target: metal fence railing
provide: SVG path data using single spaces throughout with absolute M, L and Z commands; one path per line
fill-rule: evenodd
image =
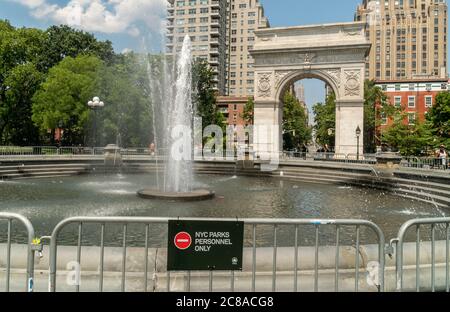
M 245 225 L 244 238 L 244 260 L 243 271 L 171 272 L 165 270 L 167 239 L 167 225 L 170 220 L 179 220 L 174 218 L 146 217 L 75 217 L 61 221 L 54 229 L 51 237 L 42 237 L 50 240 L 49 257 L 49 291 L 73 289 L 80 292 L 80 283 L 58 287 L 57 276 L 63 277 L 67 262 L 78 262 L 80 277 L 83 260 L 90 278 L 87 283 L 89 291 L 95 290 L 102 291 L 112 285 L 122 291 L 129 290 L 128 283 L 133 285 L 130 289 L 138 291 L 199 291 L 199 284 L 203 291 L 258 291 L 262 289 L 272 291 L 323 291 L 325 284 L 326 291 L 359 291 L 369 289 L 361 283 L 372 274 L 363 268 L 374 261 L 378 266 L 375 285 L 380 292 L 387 290 L 408 291 L 450 291 L 450 218 L 434 218 L 410 220 L 402 225 L 396 238 L 390 241 L 391 248 L 386 248 L 384 235 L 378 226 L 370 221 L 360 220 L 267 219 L 242 219 Z M 0 281 L 0 288 L 8 291 L 22 289 L 30 292 L 34 291 L 34 263 L 35 251 L 42 251 L 42 245 L 34 240 L 34 228 L 27 218 L 17 214 L 2 212 L 0 216 L 0 237 L 6 258 L 0 265 L 5 278 Z M 24 257 L 25 250 L 12 244 L 17 234 L 22 235 L 24 229 L 26 233 L 26 281 L 20 282 L 21 276 L 17 271 L 11 285 L 13 271 L 17 266 L 12 266 L 12 260 Z M 385 265 L 385 252 L 395 257 L 395 274 L 389 275 L 395 283 L 385 286 L 385 274 L 390 274 Z M 237 219 L 187 218 L 182 221 L 235 221 Z M 369 235 L 373 245 L 366 245 Z M 93 237 L 97 239 L 98 244 L 92 244 Z M 70 238 L 73 244 L 66 244 Z
M 290 231 L 289 237 L 294 240 L 290 247 L 293 252 L 289 254 L 292 259 L 290 273 L 293 277 L 290 283 L 291 290 L 297 291 L 301 282 L 298 273 L 300 269 L 299 265 L 302 231 L 306 226 L 311 237 L 311 243 L 308 256 L 311 262 L 312 282 L 312 290 L 319 291 L 319 271 L 323 269 L 319 262 L 319 254 L 322 255 L 323 247 L 320 243 L 322 233 L 325 229 L 331 233 L 331 239 L 334 243 L 334 291 L 340 291 L 340 261 L 353 262 L 351 266 L 345 264 L 346 272 L 354 277 L 354 291 L 358 291 L 360 282 L 363 261 L 372 260 L 379 264 L 377 291 L 384 291 L 384 257 L 385 239 L 383 233 L 377 225 L 369 221 L 361 220 L 319 220 L 297 219 L 239 219 L 244 222 L 246 235 L 244 240 L 247 244 L 248 254 L 246 266 L 248 270 L 247 275 L 251 279 L 248 290 L 257 291 L 257 261 L 262 261 L 256 257 L 259 238 L 256 232 L 264 229 L 264 234 L 271 233 L 269 250 L 264 261 L 271 258 L 271 267 L 269 271 L 270 287 L 271 291 L 277 291 L 278 278 L 283 276 L 277 276 L 278 259 L 277 254 L 281 252 L 280 240 L 281 227 L 285 231 Z M 131 227 L 139 226 L 142 232 L 144 252 L 133 256 L 133 265 L 141 261 L 140 271 L 142 290 L 148 292 L 149 278 L 149 252 L 152 229 L 159 225 L 158 235 L 167 230 L 168 220 L 178 220 L 174 218 L 142 217 L 75 217 L 64 220 L 57 225 L 52 233 L 50 247 L 50 291 L 57 291 L 58 257 L 58 249 L 61 233 L 71 227 L 77 234 L 76 252 L 72 254 L 81 267 L 84 237 L 83 230 L 85 226 L 96 227 L 98 236 L 96 248 L 95 259 L 90 257 L 89 261 L 97 261 L 98 273 L 97 288 L 100 292 L 104 290 L 105 262 L 105 250 L 113 241 L 116 245 L 116 258 L 120 254 L 120 291 L 126 291 L 127 257 L 129 234 Z M 360 254 L 361 234 L 362 230 L 371 234 L 375 239 L 377 247 L 377 259 L 362 259 Z M 208 271 L 204 284 L 209 283 L 208 290 L 213 291 L 216 277 L 220 279 L 223 286 L 223 278 L 228 279 L 228 291 L 235 291 L 236 272 L 218 272 Z M 344 247 L 342 237 L 350 232 L 353 236 L 354 250 L 352 261 L 342 254 Z M 195 272 L 176 272 L 177 277 L 182 274 L 184 291 L 192 291 L 191 279 Z M 109 243 L 106 238 L 106 227 L 115 226 L 120 229 Z M 182 221 L 236 221 L 236 219 L 186 218 Z M 171 272 L 165 272 L 161 270 L 161 274 L 165 274 L 166 284 L 164 291 L 172 291 L 171 284 Z M 159 247 L 167 248 L 167 240 L 161 239 Z M 74 286 L 74 291 L 80 291 L 80 284 Z M 328 256 L 321 261 L 333 261 Z M 286 261 L 286 254 L 282 255 L 281 261 Z M 121 246 L 117 247 L 118 240 Z M 133 237 L 139 236 L 133 233 Z
M 13 146 L 0 146 L 0 159 L 8 159 L 36 157 L 61 157 L 92 157 L 104 155 L 104 147 L 86 147 L 82 146 L 68 147 L 44 146 L 19 147 Z M 306 152 L 291 150 L 286 150 L 279 153 L 279 160 L 299 160 L 341 162 L 345 163 L 366 164 L 377 164 L 376 154 L 344 154 L 328 152 Z M 445 170 L 450 168 L 448 164 L 449 159 L 444 159 L 429 157 L 403 157 L 401 167 Z M 120 154 L 125 157 L 153 157 L 163 159 L 167 157 L 167 149 L 150 150 L 148 147 L 132 147 L 130 148 L 120 148 Z M 249 150 L 240 154 L 236 152 L 233 157 L 237 159 L 239 154 L 240 156 L 249 155 L 254 159 L 254 152 Z M 195 157 L 196 160 L 209 160 L 210 158 L 202 156 L 201 150 Z M 226 156 L 224 151 L 224 157 L 215 157 L 214 160 L 231 160 Z
M 314 153 L 306 152 L 288 151 L 284 151 L 281 156 L 281 159 L 290 160 L 304 160 L 327 161 L 348 163 L 371 164 L 375 164 L 377 160 L 376 159 L 376 154 L 360 154 L 362 155 L 354 154 L 348 154 L 325 152 L 312 152 Z
M 5 249 L 6 247 L 5 272 L 5 285 L 4 290 L 9 293 L 10 289 L 11 275 L 11 271 L 12 241 L 13 227 L 17 223 L 21 224 L 25 228 L 28 245 L 27 246 L 27 257 L 26 280 L 23 284 L 26 291 L 31 292 L 33 291 L 34 283 L 34 257 L 35 251 L 33 247 L 34 229 L 32 225 L 29 220 L 22 216 L 18 214 L 12 213 L 0 212 L 0 224 L 2 221 L 7 223 L 6 236 L 6 242 Z M 0 234 L 0 239 L 2 236 L 0 232 Z
M 62 157 L 67 156 L 81 156 L 85 155 L 88 156 L 103 155 L 104 151 L 104 147 L 67 147 L 45 146 L 18 147 L 13 146 L 0 146 L 0 158 L 29 157 L 37 156 L 42 157 L 53 157 L 58 156 Z
M 442 170 L 446 170 L 450 168 L 448 164 L 449 159 L 436 158 L 432 157 L 404 157 L 401 163 L 402 167 L 413 168 L 433 169 Z
M 407 267 L 416 272 L 408 276 L 415 275 L 415 289 L 418 292 L 422 290 L 431 291 L 444 291 L 449 292 L 450 288 L 449 269 L 450 218 L 430 218 L 411 220 L 403 224 L 399 231 L 396 239 L 391 240 L 391 245 L 396 244 L 396 287 L 397 291 L 404 291 L 405 279 L 404 272 Z M 405 252 L 404 247 L 409 235 L 415 236 L 415 255 L 410 251 L 408 259 L 408 264 L 405 260 Z M 438 268 L 440 272 L 440 283 L 436 284 L 436 271 Z M 424 233 L 426 227 L 429 227 L 428 231 Z M 410 286 L 414 281 L 409 280 Z M 423 263 L 425 258 L 427 262 Z M 423 249 L 427 249 L 424 253 Z

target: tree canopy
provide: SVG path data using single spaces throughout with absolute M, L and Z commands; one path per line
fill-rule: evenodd
M 434 105 L 429 111 L 427 115 L 427 125 L 431 132 L 434 137 L 432 145 L 437 148 L 440 144 L 444 144 L 448 148 L 450 148 L 450 91 L 440 93 L 436 96 Z
M 314 124 L 316 143 L 317 143 L 323 146 L 327 145 L 330 147 L 334 147 L 335 143 L 335 122 L 336 118 L 335 114 L 336 108 L 336 98 L 334 92 L 327 95 L 325 103 L 318 103 L 313 106 L 313 111 L 315 115 L 315 126 Z
M 75 145 L 84 143 L 84 128 L 88 119 L 89 113 L 87 103 L 93 96 L 98 73 L 102 65 L 102 61 L 94 56 L 86 56 L 82 55 L 75 58 L 67 57 L 57 65 L 50 69 L 47 79 L 33 97 L 33 114 L 32 118 L 43 134 L 46 134 L 48 129 L 54 129 L 59 128 L 64 130 L 63 143 L 67 145 Z
M 383 142 L 387 143 L 392 148 L 399 151 L 402 155 L 409 156 L 417 156 L 426 155 L 429 148 L 432 142 L 432 138 L 430 130 L 426 124 L 426 123 L 419 121 L 417 117 L 415 122 L 412 124 L 405 123 L 405 119 L 408 113 L 402 112 L 395 112 L 393 119 L 393 123 L 387 130 L 382 133 Z
M 193 91 L 193 101 L 197 116 L 202 117 L 202 124 L 204 128 L 210 125 L 216 124 L 216 117 L 218 116 L 216 102 L 216 95 L 214 89 L 214 74 L 206 61 L 198 59 L 194 62 L 192 71 Z
M 253 97 L 249 97 L 247 102 L 244 107 L 244 111 L 243 112 L 242 117 L 248 125 L 249 124 L 254 124 L 254 101 Z
M 309 142 L 311 138 L 311 129 L 308 124 L 307 115 L 305 109 L 301 104 L 294 94 L 290 92 L 286 92 L 283 98 L 283 148 L 287 150 L 298 149 L 304 145 L 306 146 Z
M 79 55 L 93 55 L 104 61 L 105 63 L 110 64 L 115 60 L 115 55 L 111 41 L 98 41 L 92 34 L 82 31 L 74 29 L 66 25 L 62 25 L 60 26 L 52 26 L 45 31 L 43 45 L 45 48 L 39 55 L 38 68 L 43 71 L 47 71 L 54 66 L 67 57 L 75 57 Z
M 69 137 L 66 143 L 72 142 L 74 138 L 70 132 L 81 132 L 78 121 L 83 121 L 86 117 L 81 109 L 72 112 L 72 120 L 68 122 L 66 114 L 62 114 L 62 101 L 69 107 L 73 107 L 73 103 L 69 105 L 68 98 L 74 101 L 76 97 L 83 98 L 84 94 L 74 95 L 77 91 L 84 90 L 89 81 L 97 77 L 83 78 L 83 72 L 97 70 L 85 68 L 79 56 L 85 56 L 85 61 L 92 56 L 106 64 L 111 65 L 117 58 L 109 41 L 99 41 L 91 34 L 73 29 L 68 26 L 53 26 L 45 31 L 33 28 L 15 28 L 8 21 L 0 20 L 0 144 L 29 145 L 48 143 L 48 141 L 42 141 L 39 135 L 39 129 L 42 135 L 52 128 L 45 129 L 45 127 L 58 125 L 63 122 L 69 127 L 74 124 L 75 128 L 67 128 Z M 36 105 L 36 116 L 32 116 L 33 112 L 32 105 L 34 97 L 40 103 Z M 51 112 L 51 107 L 58 107 L 57 111 Z M 77 60 L 73 65 L 70 59 Z M 88 62 L 87 66 L 91 66 L 93 62 Z M 58 104 L 51 102 L 58 99 Z M 43 104 L 44 99 L 50 101 Z M 76 113 L 82 114 L 75 118 Z M 62 88 L 58 92 L 55 88 Z M 68 60 L 59 67 L 67 58 Z M 78 137 L 76 141 L 82 140 Z M 50 96 L 52 92 L 54 97 Z M 68 76 L 64 77 L 67 72 Z
M 149 81 L 145 65 L 143 64 L 144 60 L 134 53 L 127 53 L 118 61 L 112 66 L 103 65 L 99 72 L 98 83 L 96 87 L 96 93 L 105 103 L 105 107 L 99 112 L 98 129 L 98 143 L 101 146 L 111 143 L 117 142 L 123 147 L 148 146 L 151 142 L 152 127 L 153 123 L 152 116 L 151 102 L 149 94 Z M 89 124 L 92 128 L 92 117 Z

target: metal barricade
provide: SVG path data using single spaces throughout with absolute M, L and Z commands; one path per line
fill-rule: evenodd
M 6 281 L 5 288 L 6 292 L 10 292 L 11 270 L 11 256 L 12 234 L 13 221 L 16 221 L 22 224 L 25 228 L 27 232 L 27 239 L 28 243 L 27 250 L 27 271 L 25 284 L 25 290 L 29 292 L 33 292 L 34 280 L 34 257 L 35 251 L 33 247 L 34 229 L 32 225 L 29 220 L 22 216 L 18 214 L 12 213 L 0 212 L 0 221 L 7 221 L 7 231 L 6 254 L 6 262 L 5 260 L 6 268 L 5 267 L 6 275 Z
M 384 235 L 378 226 L 370 221 L 360 220 L 322 220 L 300 219 L 238 219 L 243 222 L 249 234 L 248 242 L 251 253 L 247 259 L 247 266 L 251 260 L 251 270 L 248 270 L 248 276 L 251 281 L 251 290 L 256 292 L 257 266 L 257 227 L 272 227 L 273 241 L 270 246 L 272 262 L 272 270 L 267 270 L 271 280 L 271 291 L 277 291 L 277 254 L 280 242 L 277 237 L 280 226 L 287 226 L 291 232 L 294 243 L 294 254 L 293 265 L 290 269 L 293 273 L 292 290 L 296 292 L 299 288 L 299 242 L 300 238 L 299 227 L 308 226 L 314 228 L 314 246 L 310 249 L 313 259 L 313 286 L 310 290 L 319 291 L 319 247 L 325 247 L 319 244 L 319 236 L 321 228 L 328 227 L 335 235 L 335 247 L 334 272 L 335 276 L 334 285 L 334 290 L 339 291 L 340 266 L 339 261 L 341 257 L 341 235 L 343 228 L 351 227 L 356 237 L 354 254 L 354 272 L 349 272 L 355 277 L 354 291 L 358 291 L 361 271 L 360 238 L 361 229 L 369 230 L 376 236 L 377 260 L 379 265 L 377 291 L 384 291 L 385 239 Z M 157 224 L 162 225 L 168 224 L 169 220 L 179 220 L 175 218 L 153 217 L 75 217 L 64 220 L 57 225 L 52 233 L 50 247 L 50 281 L 49 290 L 53 292 L 57 291 L 57 283 L 58 239 L 62 231 L 70 225 L 78 226 L 78 238 L 76 247 L 76 262 L 80 264 L 81 259 L 83 236 L 83 226 L 91 225 L 98 226 L 100 246 L 93 247 L 98 251 L 98 291 L 104 291 L 105 254 L 105 227 L 114 224 L 122 227 L 120 236 L 121 248 L 121 256 L 120 289 L 124 292 L 126 288 L 127 246 L 127 232 L 130 225 L 137 224 L 145 226 L 145 236 L 144 247 L 143 260 L 142 284 L 145 291 L 148 291 L 148 277 L 149 269 L 148 264 L 150 227 Z M 237 219 L 198 218 L 183 218 L 183 221 L 236 221 Z M 229 277 L 229 289 L 235 292 L 235 272 L 231 271 Z M 167 281 L 166 291 L 171 291 L 171 272 L 165 272 Z M 213 291 L 214 271 L 209 271 L 209 290 Z M 187 282 L 186 290 L 191 292 L 191 272 L 189 271 L 186 276 Z M 76 291 L 80 291 L 80 284 L 74 286 Z M 137 261 L 136 257 L 132 258 Z
M 449 292 L 450 288 L 449 277 L 449 253 L 450 231 L 450 218 L 429 218 L 425 219 L 419 219 L 411 220 L 403 224 L 398 233 L 398 238 L 391 240 L 391 245 L 396 244 L 396 291 L 404 291 L 404 249 L 405 241 L 408 230 L 415 228 L 415 234 L 416 238 L 415 245 L 415 288 L 418 293 L 421 289 L 422 282 L 421 277 L 421 270 L 427 267 L 429 265 L 421 265 L 421 248 L 424 243 L 421 239 L 421 227 L 428 225 L 430 226 L 430 236 L 431 260 L 430 268 L 431 272 L 430 277 L 430 289 L 432 292 L 436 291 L 436 231 L 439 226 L 441 231 L 445 236 L 445 261 L 445 291 Z M 438 250 L 442 251 L 442 247 Z
M 448 163 L 448 159 L 445 159 L 445 160 L 433 157 L 403 157 L 401 164 L 402 167 L 411 168 L 427 169 L 427 170 L 431 169 L 432 170 L 446 170 L 449 168 Z

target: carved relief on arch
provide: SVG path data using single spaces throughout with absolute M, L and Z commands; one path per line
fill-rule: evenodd
M 257 91 L 258 97 L 266 98 L 271 96 L 272 87 L 271 83 L 272 77 L 272 73 L 270 72 L 266 72 L 262 73 L 258 73 L 257 82 Z
M 335 84 L 338 90 L 340 89 L 341 81 L 341 70 L 338 68 L 334 69 L 330 69 L 324 70 L 321 71 L 332 80 Z
M 345 79 L 345 96 L 360 96 L 360 88 L 361 84 L 360 81 L 361 77 L 361 73 L 360 70 L 346 70 L 344 71 Z
M 280 87 L 281 83 L 288 74 L 292 72 L 293 71 L 289 71 L 283 70 L 285 71 L 276 71 L 275 74 L 275 88 L 278 89 Z

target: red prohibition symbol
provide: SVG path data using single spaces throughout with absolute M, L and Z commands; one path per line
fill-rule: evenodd
M 179 233 L 175 235 L 174 242 L 175 246 L 179 249 L 181 250 L 185 250 L 189 248 L 191 246 L 192 240 L 191 236 L 189 233 L 185 232 L 179 232 Z

